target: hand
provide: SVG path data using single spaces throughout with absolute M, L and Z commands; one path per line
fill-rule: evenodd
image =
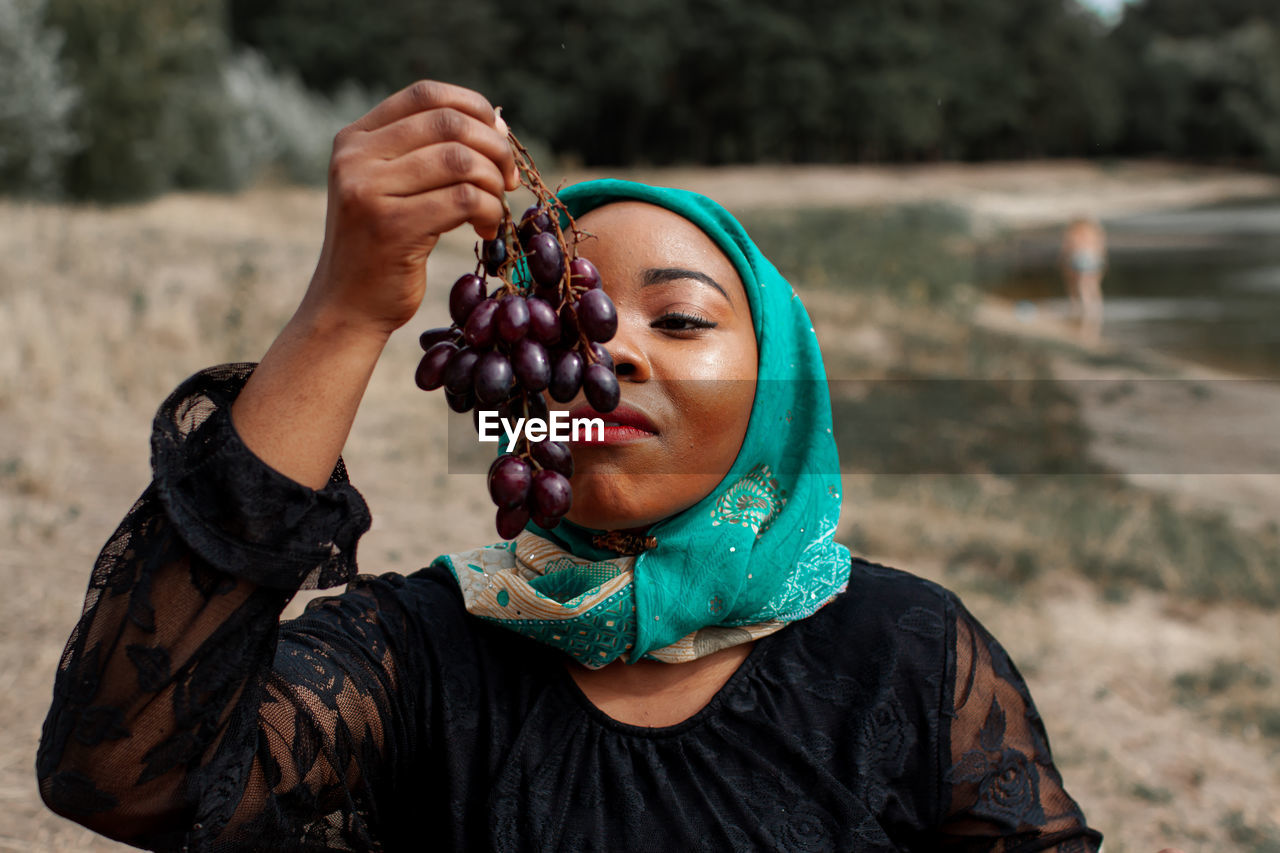
M 345 328 L 385 337 L 414 317 L 425 291 L 425 261 L 441 234 L 467 222 L 484 238 L 492 238 L 503 215 L 502 194 L 519 184 L 505 124 L 483 96 L 466 88 L 422 80 L 393 95 L 336 135 L 330 164 L 325 238 L 317 268 L 299 311 L 313 328 Z

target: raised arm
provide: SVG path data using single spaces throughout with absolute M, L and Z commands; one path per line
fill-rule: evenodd
M 51 808 L 98 831 L 133 843 L 201 849 L 248 838 L 251 847 L 337 839 L 361 849 L 376 825 L 375 790 L 388 782 L 389 757 L 412 746 L 398 714 L 400 680 L 407 615 L 397 608 L 392 581 L 365 580 L 280 630 L 278 614 L 301 586 L 333 586 L 355 577 L 355 542 L 369 524 L 367 508 L 349 483 L 338 457 L 386 337 L 415 314 L 425 286 L 425 259 L 441 233 L 466 222 L 491 237 L 501 216 L 501 193 L 517 181 L 504 130 L 487 101 L 473 92 L 444 84 L 418 83 L 390 97 L 335 139 L 324 249 L 309 288 L 297 312 L 258 366 L 228 366 L 194 376 L 160 409 L 153 444 L 155 479 L 104 548 L 91 577 L 85 607 L 61 661 L 37 762 L 42 794 Z
M 492 238 L 502 217 L 502 193 L 519 185 L 503 122 L 482 95 L 444 83 L 420 82 L 392 96 L 336 137 L 331 161 L 325 238 L 317 268 L 302 303 L 235 403 L 232 417 L 243 440 L 267 464 L 299 482 L 318 488 L 326 482 L 343 446 L 375 364 L 390 334 L 414 317 L 425 291 L 425 260 L 442 233 L 469 222 L 481 236 Z

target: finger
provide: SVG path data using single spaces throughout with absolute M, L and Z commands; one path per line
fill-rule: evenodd
M 493 126 L 495 115 L 493 107 L 483 96 L 473 90 L 451 84 L 425 80 L 421 80 L 390 96 L 353 124 L 357 130 L 371 131 L 388 125 L 411 114 L 441 108 L 452 108 L 467 114 L 488 125 Z
M 501 198 L 471 183 L 457 183 L 414 195 L 394 199 L 394 210 L 408 222 L 431 223 L 422 230 L 434 234 L 441 234 L 469 222 L 483 238 L 490 239 L 496 234 L 498 225 L 505 216 Z
M 412 114 L 369 134 L 362 143 L 361 148 L 370 155 L 388 159 L 395 159 L 412 151 L 434 143 L 454 141 L 462 143 L 482 153 L 496 164 L 504 176 L 510 176 L 515 170 L 513 154 L 505 134 L 471 116 L 451 108 L 443 108 Z
M 393 160 L 379 162 L 373 174 L 379 192 L 394 196 L 409 196 L 460 183 L 470 183 L 500 199 L 505 189 L 504 178 L 496 163 L 460 142 L 444 142 L 417 149 Z

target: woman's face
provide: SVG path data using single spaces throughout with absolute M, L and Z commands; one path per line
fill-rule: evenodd
M 699 228 L 672 211 L 642 202 L 617 202 L 595 209 L 577 220 L 579 228 L 594 235 L 578 244 L 578 253 L 595 264 L 618 313 L 618 333 L 606 346 L 615 362 L 621 393 L 620 408 L 603 417 L 606 423 L 640 424 L 607 429 L 604 443 L 575 442 L 571 521 L 595 530 L 644 527 L 686 509 L 711 492 L 729 470 L 743 443 L 752 407 L 757 375 L 757 346 L 744 287 L 731 262 Z M 594 416 L 581 395 L 565 406 L 575 417 Z

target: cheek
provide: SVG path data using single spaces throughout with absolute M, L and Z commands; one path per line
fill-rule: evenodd
M 695 471 L 718 478 L 727 473 L 740 449 L 747 430 L 755 392 L 755 382 L 745 379 L 722 379 L 678 383 L 680 396 L 676 403 L 684 415 L 682 425 L 668 450 L 682 459 L 678 470 Z

